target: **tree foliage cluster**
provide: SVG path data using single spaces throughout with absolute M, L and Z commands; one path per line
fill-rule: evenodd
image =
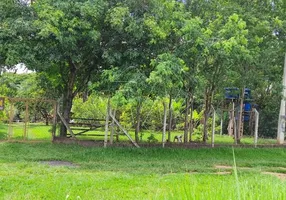
M 195 127 L 193 111 L 200 113 L 204 126 L 202 135 L 205 142 L 208 135 L 208 120 L 213 106 L 219 108 L 223 101 L 223 87 L 250 88 L 262 114 L 261 127 L 261 134 L 265 136 L 274 136 L 281 86 L 281 78 L 286 35 L 285 0 L 263 0 L 259 1 L 241 0 L 212 0 L 208 1 L 194 0 L 177 1 L 173 0 L 72 0 L 47 0 L 33 1 L 29 4 L 14 0 L 5 0 L 0 2 L 0 66 L 11 67 L 21 62 L 41 75 L 41 80 L 37 87 L 43 86 L 46 96 L 62 99 L 62 113 L 67 122 L 70 118 L 73 103 L 79 105 L 77 97 L 81 97 L 85 102 L 96 90 L 97 94 L 112 97 L 112 108 L 121 111 L 116 115 L 123 119 L 134 113 L 134 119 L 130 122 L 135 130 L 136 140 L 139 140 L 140 128 L 144 127 L 144 113 L 154 103 L 164 111 L 164 115 L 168 116 L 168 122 L 163 118 L 161 129 L 172 129 L 172 122 L 179 116 L 179 123 L 184 123 L 184 142 L 189 141 Z M 61 130 L 62 137 L 66 134 L 64 125 Z M 156 113 L 152 109 L 152 117 Z M 174 107 L 180 102 L 179 108 Z

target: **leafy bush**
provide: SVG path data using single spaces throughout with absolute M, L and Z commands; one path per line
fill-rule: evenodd
M 155 143 L 158 142 L 158 139 L 155 138 L 154 134 L 152 134 L 147 138 L 147 142 L 151 143 Z

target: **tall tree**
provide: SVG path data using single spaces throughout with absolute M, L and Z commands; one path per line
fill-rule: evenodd
M 151 73 L 147 81 L 152 85 L 153 85 L 157 88 L 154 92 L 155 96 L 160 97 L 163 102 L 164 111 L 163 134 L 163 138 L 162 142 L 165 143 L 166 121 L 165 121 L 167 114 L 167 108 L 166 97 L 170 97 L 169 100 L 171 105 L 172 98 L 174 93 L 178 93 L 178 90 L 182 89 L 183 83 L 183 75 L 187 68 L 182 60 L 171 54 L 166 53 L 158 56 L 159 57 L 153 60 L 152 65 L 156 67 Z M 169 131 L 168 137 L 168 141 L 171 141 L 171 136 Z M 171 108 L 169 107 L 169 114 Z M 171 117 L 170 113 L 169 118 Z
M 101 58 L 103 41 L 102 42 L 101 29 L 105 10 L 107 5 L 105 1 L 73 1 L 75 0 L 61 1 L 44 0 L 42 1 L 37 1 L 32 5 L 37 18 L 33 24 L 37 31 L 33 34 L 34 44 L 34 57 L 26 62 L 27 66 L 38 71 L 44 71 L 51 76 L 56 79 L 57 86 L 63 95 L 62 100 L 62 114 L 66 121 L 69 121 L 72 102 L 75 96 L 80 92 L 84 90 L 92 75 L 96 75 L 105 67 L 102 62 Z M 66 128 L 62 124 L 60 135 L 65 137 L 66 133 Z

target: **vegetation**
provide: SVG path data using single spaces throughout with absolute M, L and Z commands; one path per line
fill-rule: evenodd
M 281 98 L 281 81 L 283 60 L 286 47 L 286 0 L 262 0 L 258 1 L 244 0 L 147 0 L 0 0 L 0 97 L 5 97 L 5 107 L 0 112 L 0 199 L 267 199 L 286 199 L 285 182 L 286 165 L 284 159 L 286 153 L 284 148 L 219 148 L 219 145 L 233 144 L 233 136 L 226 135 L 232 130 L 230 117 L 237 123 L 237 130 L 245 130 L 245 135 L 241 138 L 239 132 L 234 138 L 239 143 L 253 145 L 253 115 L 248 122 L 242 111 L 248 103 L 260 112 L 258 144 L 275 145 L 279 103 Z M 114 143 L 127 145 L 127 139 L 119 129 L 114 126 L 116 120 L 127 130 L 135 141 L 147 146 L 154 146 L 172 142 L 176 136 L 191 145 L 178 145 L 181 149 L 161 148 L 105 148 L 83 147 L 76 144 L 55 144 L 59 141 L 73 143 L 65 125 L 56 120 L 56 115 L 62 116 L 76 134 L 86 133 L 75 137 L 81 140 L 97 139 L 100 146 L 105 138 L 103 133 L 107 133 L 107 121 L 110 128 L 109 139 L 114 135 Z M 181 147 L 193 147 L 198 143 L 210 144 L 209 138 L 212 131 L 215 132 L 215 148 L 203 148 L 185 149 Z M 239 96 L 232 105 L 225 97 L 225 88 L 232 88 Z M 18 66 L 26 66 L 32 73 L 19 74 Z M 41 99 L 53 99 L 58 101 L 57 106 Z M 55 135 L 62 138 L 53 138 L 52 132 L 56 126 L 58 131 Z M 251 88 L 252 96 L 244 93 L 246 88 Z M 34 98 L 28 102 L 22 98 Z M 80 141 L 88 145 L 92 141 Z M 214 119 L 214 111 L 219 118 Z M 62 114 L 55 114 L 56 109 Z M 108 121 L 110 115 L 114 117 Z
M 1 166 L 0 173 L 0 195 L 1 199 L 88 199 L 93 198 L 116 199 L 218 199 L 228 198 L 237 199 L 285 199 L 285 182 L 270 174 L 263 174 L 267 172 L 285 172 L 285 163 L 283 159 L 285 155 L 285 150 L 280 148 L 274 149 L 261 148 L 263 149 L 239 148 L 234 149 L 238 176 L 238 185 L 240 189 L 240 196 L 237 196 L 236 180 L 234 174 L 232 148 L 200 149 L 162 149 L 152 148 L 148 149 L 120 148 L 88 148 L 75 145 L 62 145 L 47 143 L 0 143 L 1 154 L 0 159 Z
M 260 126 L 260 136 L 275 137 L 281 86 L 281 79 L 285 42 L 285 0 L 243 1 L 224 0 L 208 1 L 193 0 L 189 1 L 161 0 L 139 1 L 73 0 L 61 1 L 55 0 L 27 1 L 19 0 L 15 1 L 5 0 L 0 3 L 0 51 L 1 81 L 0 92 L 1 96 L 17 97 L 50 98 L 59 100 L 61 113 L 68 123 L 75 114 L 84 118 L 91 116 L 105 116 L 107 98 L 111 97 L 111 109 L 121 123 L 135 132 L 134 137 L 138 143 L 142 130 L 161 130 L 164 136 L 169 131 L 167 141 L 171 140 L 171 130 L 184 130 L 183 139 L 185 143 L 191 141 L 193 134 L 200 132 L 203 141 L 207 142 L 210 132 L 210 117 L 213 107 L 220 113 L 224 98 L 224 87 L 236 87 L 240 90 L 241 103 L 237 103 L 236 108 L 242 110 L 243 104 L 244 88 L 252 89 L 253 104 L 257 104 L 261 115 Z M 34 116 L 34 121 L 40 118 L 45 118 L 47 123 L 53 109 L 51 105 L 35 104 L 30 114 L 41 113 L 40 117 Z M 24 75 L 10 74 L 5 71 L 21 63 L 36 73 L 32 75 Z M 24 108 L 23 103 L 16 104 L 18 118 L 23 117 Z M 61 124 L 60 135 L 64 137 L 68 134 L 65 126 Z M 240 114 L 237 118 L 238 128 L 242 126 L 242 117 Z M 7 111 L 0 114 L 1 119 L 7 120 Z M 106 102 L 89 107 L 96 100 Z M 91 108 L 97 109 L 94 113 L 90 113 Z M 200 113 L 199 119 L 192 114 Z M 80 99 L 87 104 L 81 106 Z

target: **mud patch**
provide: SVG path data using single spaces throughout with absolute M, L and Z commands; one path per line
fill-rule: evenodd
M 80 166 L 71 162 L 65 161 L 60 161 L 52 160 L 50 161 L 40 161 L 41 164 L 43 164 L 51 166 L 58 166 L 73 167 L 78 167 Z
M 220 171 L 222 172 L 217 172 L 214 174 L 221 175 L 227 175 L 231 174 L 231 172 L 225 171 Z
M 221 165 L 216 165 L 214 166 L 216 169 L 227 170 L 232 170 L 233 168 L 233 166 Z M 237 167 L 237 169 L 249 170 L 253 168 L 245 167 Z
M 232 166 L 222 165 L 215 165 L 215 168 L 218 169 L 232 169 L 233 167 Z
M 286 180 L 286 174 L 282 173 L 268 172 L 262 172 L 262 174 L 266 174 L 275 176 L 281 180 Z

